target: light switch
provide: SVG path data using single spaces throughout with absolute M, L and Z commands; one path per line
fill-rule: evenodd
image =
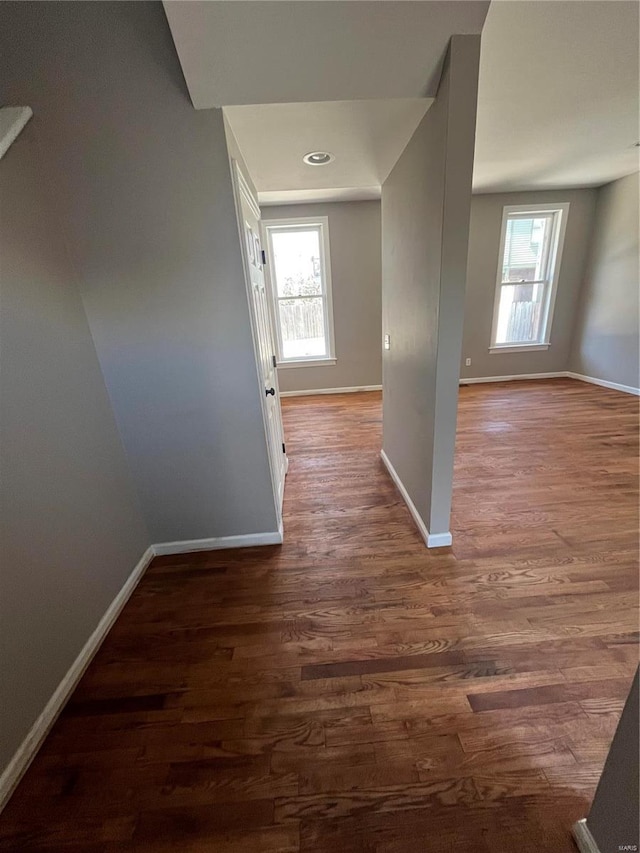
M 390 350 L 390 335 L 385 333 L 384 338 L 384 349 L 386 350 Z
M 466 367 L 471 366 L 471 358 L 466 358 L 465 363 Z

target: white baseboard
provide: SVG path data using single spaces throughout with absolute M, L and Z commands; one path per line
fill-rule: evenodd
M 460 385 L 484 383 L 505 382 L 524 380 L 530 380 L 560 378 L 569 378 L 581 381 L 630 394 L 640 396 L 640 389 L 635 387 L 587 376 L 569 371 L 499 376 L 477 377 L 461 377 L 459 381 Z
M 570 378 L 635 395 L 640 397 L 640 389 L 634 387 L 595 378 L 569 371 L 557 371 L 553 372 L 477 377 L 461 377 L 459 381 L 460 385 L 516 381 L 521 380 L 540 380 L 558 378 Z M 371 386 L 348 387 L 279 392 L 281 397 L 309 396 L 318 395 L 350 393 L 382 390 L 382 385 L 373 385 Z
M 385 451 L 381 449 L 380 454 L 381 458 L 391 478 L 401 494 L 420 533 L 428 548 L 443 547 L 452 545 L 452 536 L 450 532 L 435 534 L 430 534 L 423 520 L 408 493 L 397 472 L 388 457 Z
M 461 377 L 459 381 L 461 385 L 470 384 L 504 382 L 523 380 L 545 379 L 556 378 L 565 378 L 568 374 L 564 371 L 558 372 L 539 373 L 497 376 L 466 378 Z
M 571 378 L 592 384 L 619 391 L 637 396 L 640 396 L 640 388 L 635 388 L 635 387 L 587 376 L 569 371 L 565 372 L 566 377 Z
M 540 380 L 558 378 L 570 378 L 635 395 L 640 397 L 640 389 L 635 387 L 587 376 L 569 371 L 557 371 L 553 372 L 476 377 L 461 377 L 459 381 L 460 385 L 485 383 L 508 382 L 522 380 Z M 374 385 L 370 386 L 348 387 L 279 392 L 281 397 L 306 396 L 349 393 L 382 390 L 382 385 Z
M 357 386 L 319 389 L 295 391 L 288 391 L 280 392 L 280 397 L 307 396 L 333 394 L 338 394 L 359 392 L 374 391 L 382 390 L 382 385 L 372 385 L 368 386 Z
M 94 631 L 65 675 L 8 765 L 0 777 L 0 811 L 4 808 L 15 788 L 26 771 L 71 694 L 131 595 L 154 556 L 154 550 L 149 546 L 144 554 L 107 610 Z
M 152 548 L 155 555 L 169 555 L 209 550 L 229 549 L 278 544 L 283 544 L 283 527 L 281 523 L 277 531 L 193 540 L 186 540 L 154 544 Z
M 572 826 L 572 833 L 580 853 L 600 853 L 598 846 L 588 827 L 586 819 L 581 819 Z
M 427 539 L 427 547 L 431 548 L 452 546 L 452 535 L 449 531 L 445 533 L 435 534 L 428 534 Z
M 148 548 L 113 601 L 36 721 L 0 777 L 0 812 L 4 807 L 37 753 L 44 740 L 91 661 L 148 567 L 154 556 L 216 549 L 248 547 L 258 545 L 281 544 L 283 540 L 283 527 L 281 523 L 277 531 L 262 533 L 175 542 L 159 543 Z

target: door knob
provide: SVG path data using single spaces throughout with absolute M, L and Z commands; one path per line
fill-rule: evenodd
M 275 396 L 275 388 L 271 387 L 273 388 L 265 389 L 265 392 L 267 396 L 270 395 Z

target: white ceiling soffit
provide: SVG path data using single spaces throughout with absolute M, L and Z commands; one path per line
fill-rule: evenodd
M 638 3 L 607 0 L 538 2 L 534 0 L 493 0 L 482 35 L 474 182 L 474 192 L 487 192 L 601 185 L 638 169 L 638 149 L 633 147 L 639 134 L 638 51 Z
M 379 197 L 381 186 L 430 105 L 434 99 L 392 99 L 384 100 L 345 101 L 225 107 L 225 113 L 244 157 L 262 203 L 359 200 Z M 330 164 L 319 166 L 309 166 L 303 162 L 303 155 L 318 150 L 330 152 L 335 158 Z
M 258 200 L 261 207 L 288 204 L 299 204 L 379 200 L 381 196 L 381 186 L 376 186 L 355 188 L 291 190 L 258 192 Z
M 340 100 L 434 97 L 450 35 L 480 33 L 488 8 L 488 0 L 424 0 L 412 3 L 393 0 L 363 0 L 347 2 L 340 0 L 287 0 L 235 2 L 164 0 L 164 7 L 192 101 L 196 109 L 243 104 L 265 104 Z

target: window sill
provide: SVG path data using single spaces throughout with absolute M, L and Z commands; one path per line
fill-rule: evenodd
M 527 352 L 548 350 L 550 345 L 547 342 L 542 344 L 520 345 L 506 345 L 490 347 L 489 350 L 490 354 L 494 354 L 508 352 Z
M 305 359 L 286 361 L 281 361 L 277 363 L 277 369 L 284 368 L 314 367 L 327 366 L 334 366 L 337 362 L 337 358 L 327 358 Z

